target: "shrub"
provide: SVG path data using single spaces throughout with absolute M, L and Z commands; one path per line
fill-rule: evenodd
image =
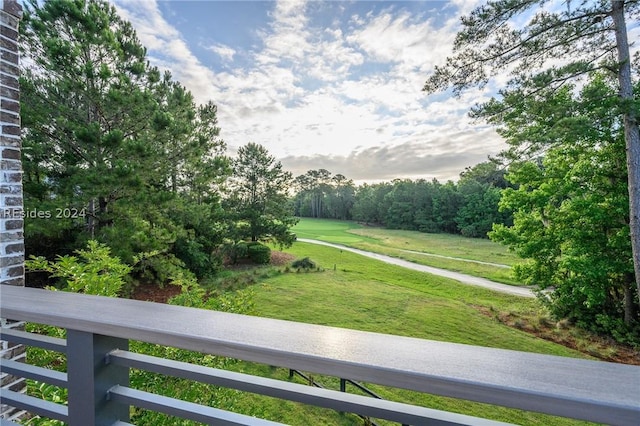
M 247 252 L 249 259 L 258 264 L 267 264 L 270 262 L 271 252 L 270 248 L 260 243 L 256 242 L 248 245 L 248 250 Z
M 222 252 L 224 256 L 228 259 L 229 263 L 233 264 L 237 264 L 238 260 L 248 257 L 248 244 L 244 241 L 227 241 L 222 247 Z
M 292 263 L 292 267 L 298 269 L 310 270 L 316 268 L 316 264 L 309 257 L 305 257 L 305 258 L 297 260 Z
M 29 268 L 47 271 L 62 280 L 61 285 L 64 291 L 116 296 L 122 284 L 122 279 L 130 269 L 110 254 L 108 247 L 90 241 L 87 250 L 77 250 L 78 257 L 61 255 L 56 262 L 49 262 L 42 258 L 32 258 L 28 263 Z M 136 389 L 202 404 L 210 404 L 214 401 L 224 407 L 233 407 L 236 403 L 238 393 L 234 390 L 176 378 L 141 370 L 133 369 L 130 376 L 130 385 Z M 169 300 L 168 304 L 243 314 L 254 314 L 253 291 L 241 290 L 212 297 L 199 285 L 194 275 L 188 269 L 175 269 L 169 281 L 173 284 L 182 286 L 182 292 Z M 229 364 L 237 362 L 229 358 L 137 341 L 131 341 L 131 350 L 138 353 L 221 369 L 227 369 Z M 63 354 L 29 346 L 27 356 L 38 366 L 62 371 L 66 371 L 66 358 Z M 66 389 L 28 379 L 28 391 L 30 395 L 64 405 L 68 395 Z M 172 426 L 177 424 L 175 419 L 161 413 L 136 408 L 131 411 L 132 422 L 143 425 Z M 29 332 L 64 338 L 65 330 L 56 327 L 29 323 L 26 327 Z M 41 426 L 64 426 L 62 422 L 34 416 L 27 420 L 25 424 Z M 155 258 L 158 253 L 147 253 L 145 259 L 139 258 L 136 262 Z M 185 420 L 182 424 L 193 424 Z M 255 276 L 248 277 L 255 281 Z
M 211 253 L 207 251 L 204 244 L 195 239 L 185 238 L 181 237 L 176 240 L 173 250 L 176 257 L 182 261 L 188 269 L 192 272 L 199 278 L 213 275 L 219 270 L 221 262 L 218 258 Z
M 86 249 L 76 250 L 77 256 L 58 256 L 55 262 L 48 261 L 43 257 L 32 257 L 25 262 L 27 270 L 44 271 L 50 273 L 52 277 L 59 278 L 59 288 L 64 291 L 113 297 L 117 296 L 125 283 L 125 279 L 131 271 L 131 267 L 122 263 L 118 257 L 112 256 L 110 248 L 91 239 L 87 245 Z

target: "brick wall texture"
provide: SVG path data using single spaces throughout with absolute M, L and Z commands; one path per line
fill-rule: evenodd
M 25 256 L 23 232 L 23 220 L 22 216 L 23 206 L 20 124 L 18 49 L 18 25 L 23 12 L 17 0 L 0 0 L 0 212 L 0 298 L 3 285 L 24 285 L 24 260 Z M 25 350 L 23 346 L 0 340 L 0 358 L 20 360 L 25 359 Z M 24 380 L 3 373 L 0 377 L 0 387 L 21 392 L 25 390 Z M 22 412 L 0 404 L 0 419 L 14 419 L 21 416 Z M 22 328 L 23 324 L 1 318 L 1 328 Z
M 1 127 L 0 146 L 0 284 L 23 285 L 24 281 L 24 250 L 22 208 L 22 182 L 19 93 L 18 76 L 18 48 L 17 43 L 20 9 L 15 1 L 0 0 L 2 7 L 0 14 L 0 66 L 0 123 Z

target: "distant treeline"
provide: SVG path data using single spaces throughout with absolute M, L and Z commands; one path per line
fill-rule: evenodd
M 302 217 L 325 218 L 359 221 L 384 226 L 391 229 L 415 230 L 423 232 L 460 234 L 465 236 L 486 238 L 494 223 L 510 226 L 513 222 L 512 213 L 499 211 L 500 191 L 511 185 L 505 180 L 504 173 L 494 162 L 483 162 L 462 172 L 457 183 L 450 181 L 443 183 L 437 181 L 400 179 L 376 184 L 355 186 L 353 181 L 340 174 L 333 175 L 325 169 L 311 170 L 295 179 L 296 193 L 294 199 L 295 215 Z

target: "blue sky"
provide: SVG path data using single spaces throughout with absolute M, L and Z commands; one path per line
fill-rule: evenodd
M 470 0 L 430 2 L 416 1 L 183 1 L 117 0 L 115 4 L 122 16 L 134 25 L 153 65 L 168 70 L 195 95 L 197 102 L 214 101 L 218 106 L 221 135 L 232 154 L 238 147 L 250 142 L 264 144 L 294 176 L 312 169 L 324 168 L 335 174 L 340 173 L 358 182 L 373 182 L 398 178 L 456 179 L 464 168 L 484 161 L 505 147 L 493 129 L 481 123 L 473 123 L 466 115 L 471 105 L 488 99 L 491 87 L 467 92 L 457 100 L 446 94 L 427 95 L 420 90 L 429 74 L 450 52 L 461 14 L 469 12 L 478 1 Z

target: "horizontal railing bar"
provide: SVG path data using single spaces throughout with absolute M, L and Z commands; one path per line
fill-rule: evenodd
M 121 421 L 116 421 L 110 426 L 135 426 L 133 424 Z
M 107 357 L 109 363 L 214 385 L 278 398 L 331 409 L 407 424 L 424 424 L 426 419 L 434 425 L 506 425 L 507 423 L 498 422 L 396 402 L 384 400 L 299 384 L 207 367 L 119 350 L 114 350 Z
M 54 403 L 6 389 L 0 389 L 0 399 L 2 403 L 16 408 L 23 409 L 31 413 L 45 417 L 66 422 L 68 419 L 68 407 L 63 405 Z
M 4 328 L 0 328 L 0 340 L 32 346 L 48 350 L 50 350 L 62 353 L 66 353 L 66 339 L 57 338 L 13 329 Z
M 35 366 L 21 362 L 5 359 L 0 362 L 0 371 L 5 373 L 12 374 L 16 376 L 22 377 L 39 381 L 56 386 L 63 387 L 67 387 L 67 374 L 65 373 L 45 368 Z
M 274 426 L 283 424 L 270 421 L 197 404 L 155 394 L 137 390 L 118 385 L 110 389 L 107 396 L 111 401 L 147 409 L 182 418 L 205 423 L 209 425 L 216 425 L 227 426 L 239 425 Z
M 445 396 L 603 423 L 616 419 L 616 425 L 636 426 L 640 414 L 640 401 L 637 397 L 637 385 L 640 381 L 640 367 L 613 363 L 499 349 L 375 333 L 155 303 L 29 288 L 6 286 L 0 300 L 2 315 L 9 319 L 41 323 L 114 337 L 141 341 L 276 366 Z

